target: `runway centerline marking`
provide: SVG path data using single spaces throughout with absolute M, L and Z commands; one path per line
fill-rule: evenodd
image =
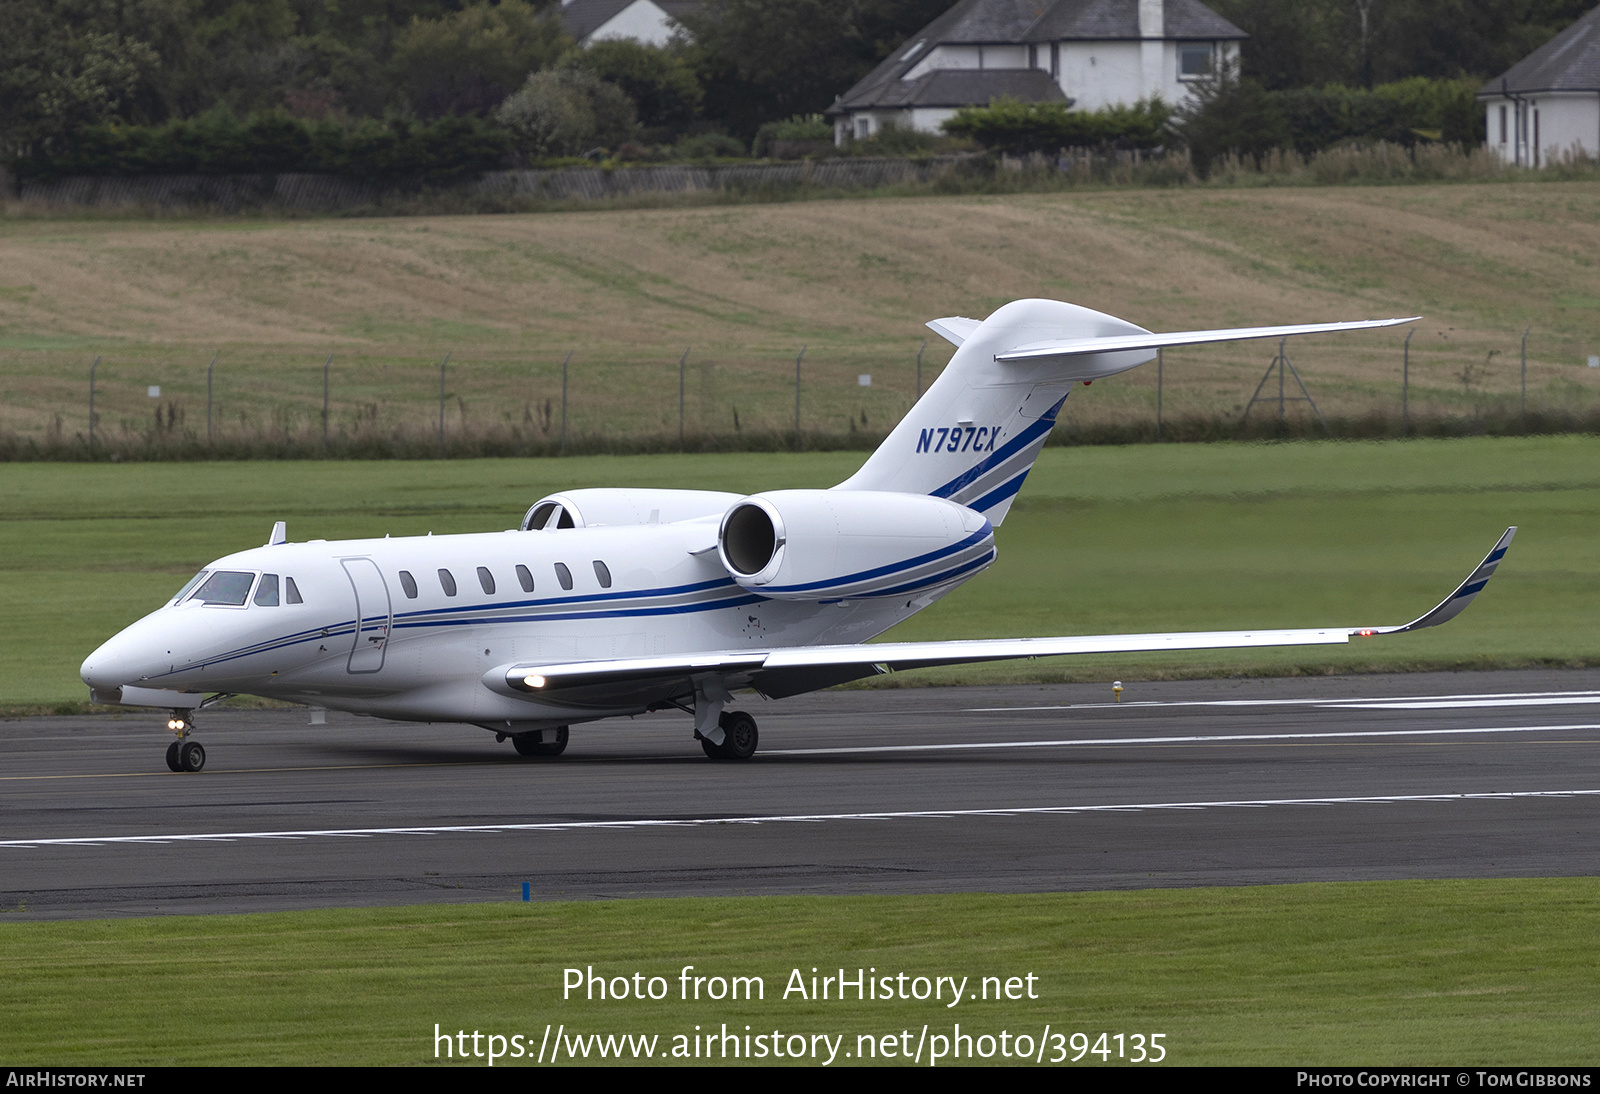
M 734 824 L 815 823 L 819 822 L 942 819 L 973 817 L 1006 817 L 1235 808 L 1264 808 L 1289 806 L 1378 805 L 1409 803 L 1564 798 L 1600 796 L 1600 788 L 1541 791 L 1477 792 L 1344 797 L 1107 804 L 1028 807 L 682 818 L 640 818 L 600 821 L 580 821 L 510 824 L 343 829 L 77 837 L 0 841 L 0 848 L 28 849 L 52 846 L 92 846 L 258 839 L 307 839 L 316 837 L 466 835 L 644 828 L 697 827 Z
M 1148 701 L 978 708 L 965 708 L 961 713 L 990 713 L 1141 708 L 1215 707 L 1224 708 L 1288 706 L 1316 706 L 1334 709 L 1392 709 L 1384 704 L 1404 703 L 1429 705 L 1394 709 L 1421 709 L 1455 707 L 1491 707 L 1529 705 L 1572 705 L 1600 703 L 1600 691 L 1565 691 L 1559 692 L 1486 693 L 1421 696 L 1361 697 L 1321 697 L 1317 698 Z
M 816 756 L 820 755 L 998 749 L 1232 742 L 1260 742 L 1264 741 L 1412 737 L 1600 730 L 1600 723 L 1544 726 L 1335 731 L 1279 733 L 1093 738 L 1035 741 L 933 743 L 926 744 L 850 746 L 803 749 L 773 749 L 760 752 L 760 756 Z

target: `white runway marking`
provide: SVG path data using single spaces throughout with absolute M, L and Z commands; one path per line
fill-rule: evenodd
M 1135 708 L 1313 706 L 1335 709 L 1410 709 L 1492 707 L 1527 705 L 1571 705 L 1600 703 L 1600 691 L 1573 691 L 1567 692 L 1492 693 L 1406 697 L 1259 699 L 1168 701 L 1129 701 L 1121 703 L 1102 703 L 982 708 L 967 708 L 962 713 L 998 713 L 1081 709 L 1085 710 Z
M 966 750 L 1231 742 L 1247 742 L 1470 735 L 1509 733 L 1536 733 L 1566 731 L 1600 730 L 1600 724 L 1577 724 L 1573 725 L 1348 731 L 1098 738 L 1032 741 L 938 743 L 902 745 L 849 746 L 807 749 L 763 750 L 761 756 L 817 756 L 821 755 Z
M 1571 790 L 1240 800 L 971 809 L 689 818 L 641 818 L 618 820 L 460 826 L 428 826 L 380 828 L 81 837 L 0 841 L 0 848 L 23 849 L 66 846 L 100 847 L 109 844 L 156 844 L 266 839 L 366 836 L 416 836 L 711 826 L 715 825 L 940 819 L 975 817 L 1007 817 L 1230 808 L 1266 808 L 1284 806 L 1324 806 L 1560 798 L 1600 796 L 1600 789 Z

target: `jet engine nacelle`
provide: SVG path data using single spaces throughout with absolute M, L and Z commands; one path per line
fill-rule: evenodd
M 993 527 L 980 513 L 945 499 L 922 495 L 866 491 L 788 490 L 762 493 L 743 498 L 725 512 L 718 536 L 719 557 L 731 576 L 743 588 L 774 599 L 815 601 L 915 595 L 973 575 L 994 560 Z
M 587 488 L 549 495 L 530 506 L 521 525 L 522 529 L 552 531 L 566 528 L 667 523 L 722 514 L 743 495 L 716 491 L 622 488 Z

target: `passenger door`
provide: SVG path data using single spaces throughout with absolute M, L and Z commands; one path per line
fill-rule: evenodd
M 386 647 L 392 623 L 392 606 L 386 584 L 376 564 L 370 558 L 352 558 L 340 560 L 355 592 L 357 627 L 347 670 L 351 674 L 377 673 L 383 667 Z

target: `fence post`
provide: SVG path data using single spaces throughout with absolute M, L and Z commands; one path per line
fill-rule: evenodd
M 322 446 L 325 451 L 328 444 L 329 406 L 329 372 L 333 355 L 330 353 L 324 364 L 324 395 L 322 413 Z M 208 425 L 209 423 L 209 392 L 208 394 Z
M 1520 413 L 1526 415 L 1526 367 L 1527 363 L 1526 344 L 1531 327 L 1531 323 L 1525 330 L 1521 340 L 1521 386 Z
M 680 453 L 685 451 L 685 372 L 686 360 L 691 347 L 686 347 L 685 351 L 680 359 L 679 374 L 680 417 L 679 442 Z
M 1409 344 L 1415 331 L 1413 326 L 1408 332 L 1404 345 L 1402 396 L 1402 417 L 1403 433 L 1409 435 L 1408 389 L 1409 385 Z
M 1158 443 L 1161 439 L 1162 423 L 1164 364 L 1163 350 L 1158 348 L 1158 391 L 1156 429 L 1155 438 Z
M 214 354 L 208 366 L 207 377 L 207 412 L 206 416 L 207 428 L 207 445 L 211 446 L 213 439 L 212 428 L 213 382 L 214 367 L 220 352 Z
M 97 356 L 91 366 L 89 392 L 89 446 L 92 453 L 95 443 L 95 427 L 96 423 L 95 406 L 95 376 L 101 357 Z
M 440 365 L 440 384 L 438 430 L 438 447 L 441 454 L 444 450 L 445 393 L 446 377 L 446 366 L 453 351 L 449 351 L 445 356 Z
M 569 351 L 563 361 L 562 368 L 562 398 L 561 411 L 560 454 L 564 455 L 566 446 L 568 411 L 568 367 L 573 351 Z
M 807 346 L 803 345 L 796 359 L 795 372 L 795 445 L 796 451 L 802 450 L 801 428 L 800 424 L 801 404 L 801 364 Z

